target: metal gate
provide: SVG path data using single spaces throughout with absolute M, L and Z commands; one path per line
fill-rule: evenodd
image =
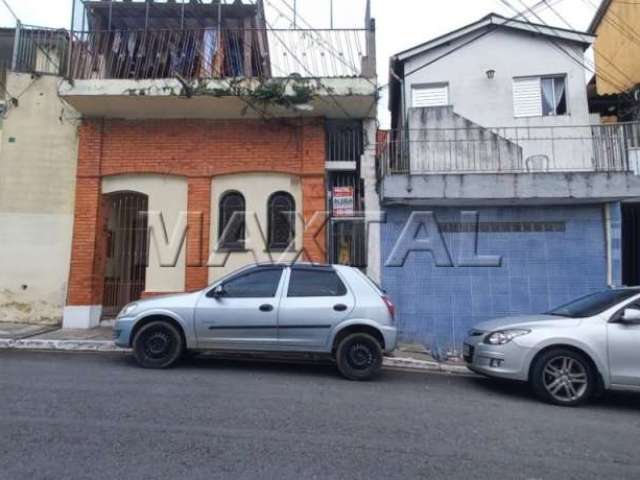
M 145 277 L 148 258 L 148 222 L 146 214 L 148 210 L 148 197 L 143 194 L 132 192 L 119 192 L 103 196 L 106 210 L 106 249 L 105 272 L 103 303 L 103 316 L 107 318 L 115 317 L 120 310 L 128 303 L 139 299 L 145 289 Z
M 640 237 L 640 204 L 636 203 L 622 204 L 622 275 L 623 285 L 630 286 L 635 286 L 640 285 L 640 257 L 639 253 Z

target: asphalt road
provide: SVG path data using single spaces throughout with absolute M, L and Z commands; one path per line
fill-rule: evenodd
M 331 366 L 319 366 L 195 359 L 171 371 L 148 371 L 137 368 L 128 356 L 110 355 L 13 352 L 0 352 L 0 477 L 4 479 L 144 478 L 161 479 L 189 479 L 244 478 L 249 479 L 356 478 L 539 479 L 640 478 L 640 395 L 615 394 L 581 409 L 566 409 L 539 403 L 520 385 L 502 384 L 480 378 L 388 371 L 375 383 L 354 383 L 339 378 Z

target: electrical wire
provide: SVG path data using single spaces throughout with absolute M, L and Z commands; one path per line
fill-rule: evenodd
M 337 50 L 334 46 L 324 40 L 321 36 L 317 35 L 318 40 L 322 43 L 324 43 L 325 48 L 326 48 L 333 53 L 334 58 L 341 62 L 348 68 L 353 70 L 353 66 L 348 64 L 346 61 L 341 58 L 341 52 Z M 295 12 L 289 3 L 285 0 L 280 0 L 287 8 L 297 15 L 297 16 L 301 21 L 308 28 L 317 34 L 315 27 L 303 17 L 298 13 Z M 290 17 L 276 6 L 271 0 L 266 0 L 269 5 L 278 13 L 280 17 L 284 18 L 287 20 L 292 21 Z M 355 69 L 353 73 L 357 73 Z
M 13 10 L 9 4 L 7 0 L 1 0 L 2 2 L 10 13 L 19 24 L 20 22 L 20 20 Z
M 622 80 L 632 85 L 634 82 L 627 74 L 616 66 L 614 62 L 603 54 L 594 46 L 593 47 L 594 53 L 604 60 L 614 69 L 622 76 Z M 571 29 L 577 31 L 564 16 L 561 15 L 552 5 L 548 5 L 549 10 L 553 12 L 561 21 Z M 595 64 L 588 62 L 594 69 L 596 68 Z M 548 0 L 543 0 L 547 3 L 548 3 Z M 584 39 L 585 37 L 581 35 Z
M 273 34 L 280 42 L 285 49 L 302 67 L 310 76 L 314 76 L 313 72 L 304 64 L 278 35 L 274 30 Z M 324 87 L 333 103 L 337 106 L 348 119 L 352 119 L 353 118 L 336 97 L 326 86 L 321 84 L 322 87 Z M 269 0 L 266 0 L 272 8 L 284 18 L 289 20 L 291 18 Z M 333 46 L 327 43 L 328 48 L 333 49 L 336 58 L 344 63 L 351 69 L 351 66 L 341 59 L 338 51 L 333 48 Z M 298 15 L 303 24 L 304 24 L 313 31 L 315 31 L 314 27 L 302 17 Z M 366 80 L 376 88 L 378 92 L 379 89 L 376 83 L 367 78 Z M 285 1 L 281 0 L 283 4 L 285 4 L 289 9 L 293 8 Z M 324 97 L 319 98 L 326 103 L 327 101 Z M 273 29 L 267 21 L 269 28 Z M 325 42 L 320 36 L 321 41 Z
M 609 78 L 604 74 L 598 72 L 584 63 L 584 60 L 581 60 L 575 57 L 566 49 L 555 40 L 547 37 L 549 42 L 550 42 L 570 59 L 583 68 L 593 73 L 596 77 L 601 78 L 622 91 L 623 89 L 618 85 L 616 86 L 616 82 L 609 77 Z M 550 26 L 540 17 L 535 12 L 531 12 L 541 23 L 541 25 L 554 30 L 554 27 Z M 508 0 L 498 0 L 512 10 L 516 12 L 518 11 Z M 542 36 L 544 33 L 536 24 L 530 23 Z M 522 4 L 529 9 L 526 5 L 523 0 L 517 0 Z
M 527 7 L 527 9 L 520 11 L 513 9 L 516 13 L 513 17 L 507 18 L 503 22 L 491 25 L 489 29 L 475 36 L 451 50 L 419 66 L 404 74 L 405 78 L 412 75 L 438 61 L 448 56 L 458 50 L 486 36 L 488 36 L 496 32 L 498 28 L 513 21 L 518 21 L 517 19 L 524 16 L 528 9 L 532 9 L 533 11 L 546 3 L 542 0 L 531 7 Z M 558 0 L 558 2 L 562 0 Z
M 636 44 L 640 45 L 640 34 L 632 27 L 621 18 L 612 11 L 610 11 L 612 19 L 608 15 L 604 15 L 603 20 L 607 23 L 612 26 L 630 40 Z M 590 0 L 582 0 L 587 5 L 589 5 L 597 10 L 599 7 Z M 625 29 L 625 25 L 628 29 L 630 30 Z
M 596 68 L 588 65 L 584 62 L 584 58 L 581 60 L 575 57 L 555 40 L 550 40 L 555 46 L 571 59 L 586 70 L 594 74 L 596 77 L 601 79 L 612 85 L 623 93 L 627 89 L 614 78 L 609 75 L 602 72 L 598 72 Z M 540 21 L 542 25 L 553 30 L 555 28 L 549 25 L 539 16 L 533 12 L 531 13 Z M 510 8 L 515 9 L 508 0 L 499 0 L 504 4 L 508 5 Z M 526 6 L 523 0 L 518 0 L 521 4 Z M 539 29 L 535 28 L 541 33 Z

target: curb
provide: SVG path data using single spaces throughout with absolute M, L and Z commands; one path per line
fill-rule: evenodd
M 388 368 L 428 372 L 434 372 L 461 375 L 473 375 L 464 365 L 454 365 L 432 361 L 418 360 L 407 357 L 385 357 L 383 361 L 383 366 Z
M 0 339 L 0 350 L 5 349 L 48 351 L 54 351 L 97 352 L 106 353 L 113 352 L 117 352 L 121 353 L 131 351 L 128 349 L 117 347 L 113 341 L 101 340 L 58 340 L 36 339 Z
M 82 352 L 107 353 L 126 353 L 132 351 L 127 348 L 117 347 L 113 341 L 103 340 L 58 340 L 36 339 L 0 339 L 0 350 L 20 350 L 43 351 Z M 469 371 L 466 367 L 459 365 L 443 364 L 432 361 L 418 360 L 406 357 L 385 357 L 383 361 L 383 367 L 393 369 L 454 374 L 461 374 L 470 375 Z

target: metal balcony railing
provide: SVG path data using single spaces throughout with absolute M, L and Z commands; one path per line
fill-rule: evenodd
M 66 71 L 69 42 L 69 33 L 65 30 L 45 28 L 18 24 L 15 31 L 13 55 L 7 67 L 14 71 L 25 73 L 63 75 Z
M 326 160 L 332 162 L 340 162 L 344 161 L 355 162 L 360 162 L 361 157 L 364 152 L 364 139 L 362 121 L 328 121 L 325 127 L 326 133 Z
M 640 174 L 640 123 L 624 123 L 577 126 L 473 128 L 401 130 L 389 132 L 385 141 L 377 146 L 378 162 L 381 175 L 399 174 L 488 173 L 582 172 L 617 172 L 632 171 Z
M 264 78 L 297 75 L 304 77 L 356 77 L 361 75 L 363 59 L 366 55 L 366 30 L 236 29 L 205 29 L 125 30 L 74 32 L 71 44 L 71 59 L 69 76 L 74 79 L 160 79 L 180 76 L 188 80 L 217 78 L 258 77 Z

